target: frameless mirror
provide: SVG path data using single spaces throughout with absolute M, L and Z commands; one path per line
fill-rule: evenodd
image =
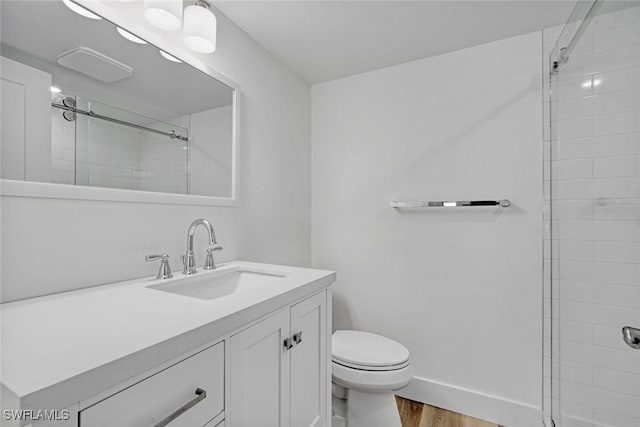
M 0 78 L 1 118 L 1 179 L 228 198 L 234 198 L 235 123 L 234 88 L 187 64 L 179 61 L 139 38 L 94 15 L 94 19 L 76 14 L 61 0 L 34 1 L 4 0 L 0 2 L 1 12 Z

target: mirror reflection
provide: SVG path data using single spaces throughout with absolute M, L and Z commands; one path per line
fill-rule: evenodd
M 144 191 L 222 197 L 233 197 L 233 142 L 234 89 L 189 65 L 181 62 L 134 35 L 97 16 L 87 17 L 74 12 L 61 1 L 32 1 L 4 0 L 0 2 L 1 12 L 0 77 L 2 162 L 0 176 L 4 179 Z

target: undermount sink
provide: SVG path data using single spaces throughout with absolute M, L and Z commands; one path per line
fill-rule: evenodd
M 198 273 L 195 275 L 186 276 L 155 285 L 147 286 L 148 288 L 181 295 L 208 300 L 214 299 L 241 292 L 254 288 L 266 282 L 285 276 L 281 274 L 261 272 L 246 270 L 234 269 L 232 270 L 208 271 Z

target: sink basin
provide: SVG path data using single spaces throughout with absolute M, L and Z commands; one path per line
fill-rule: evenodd
M 200 272 L 195 275 L 181 277 L 167 282 L 149 286 L 147 288 L 201 299 L 210 300 L 249 290 L 264 283 L 285 276 L 280 274 L 235 269 L 235 270 L 204 272 Z

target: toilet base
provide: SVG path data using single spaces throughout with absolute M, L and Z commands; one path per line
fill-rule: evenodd
M 347 414 L 347 427 L 401 427 L 401 422 L 394 394 L 391 391 L 387 392 L 369 392 L 353 389 L 347 389 L 347 400 L 346 404 Z

